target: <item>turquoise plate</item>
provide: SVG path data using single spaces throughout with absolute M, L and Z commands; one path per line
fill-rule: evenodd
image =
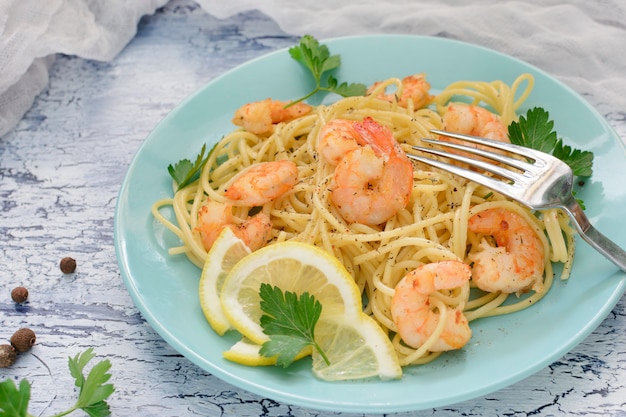
M 116 250 L 123 279 L 138 309 L 158 333 L 180 353 L 205 370 L 238 387 L 276 400 L 311 408 L 335 411 L 381 413 L 415 410 L 448 405 L 484 395 L 514 383 L 545 367 L 572 349 L 596 328 L 616 304 L 626 288 L 626 275 L 579 239 L 574 267 L 569 281 L 556 283 L 544 300 L 527 310 L 507 316 L 480 320 L 473 323 L 474 337 L 462 351 L 446 354 L 429 365 L 407 368 L 402 379 L 394 381 L 326 382 L 316 379 L 310 371 L 310 361 L 304 360 L 291 368 L 241 366 L 223 359 L 222 355 L 238 338 L 235 334 L 218 337 L 205 321 L 198 302 L 197 289 L 200 271 L 182 256 L 168 256 L 167 248 L 178 243 L 174 236 L 153 220 L 150 211 L 153 201 L 172 196 L 167 166 L 183 158 L 193 159 L 204 143 L 212 144 L 233 128 L 230 120 L 235 109 L 245 103 L 270 97 L 286 100 L 305 95 L 314 86 L 308 74 L 284 49 L 249 62 L 215 79 L 176 108 L 158 124 L 135 156 L 119 194 L 115 223 Z M 425 72 L 434 89 L 440 89 L 457 80 L 502 80 L 510 84 L 521 72 L 534 74 L 536 85 L 525 107 L 541 106 L 550 112 L 557 130 L 566 143 L 595 153 L 595 173 L 578 194 L 587 204 L 587 213 L 593 223 L 621 245 L 626 246 L 623 209 L 626 205 L 626 189 L 620 184 L 626 160 L 623 144 L 599 113 L 568 87 L 531 65 L 488 49 L 441 38 L 383 35 L 334 39 L 326 42 L 332 53 L 342 55 L 342 66 L 336 75 L 339 80 L 368 83 L 390 77 Z

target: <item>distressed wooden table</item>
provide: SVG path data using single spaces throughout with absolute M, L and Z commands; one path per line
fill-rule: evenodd
M 102 63 L 59 55 L 52 69 L 49 88 L 41 94 L 15 130 L 0 139 L 0 284 L 0 339 L 7 340 L 17 327 L 31 327 L 37 334 L 39 342 L 10 368 L 0 369 L 0 378 L 27 379 L 32 383 L 31 414 L 49 416 L 73 404 L 75 394 L 66 359 L 92 346 L 98 359 L 109 358 L 116 390 L 109 402 L 115 416 L 262 416 L 309 416 L 340 415 L 288 405 L 255 395 L 223 382 L 196 366 L 169 347 L 139 314 L 122 282 L 114 252 L 113 219 L 117 193 L 134 154 L 156 123 L 184 98 L 215 77 L 240 64 L 268 52 L 293 45 L 299 38 L 283 33 L 271 19 L 251 11 L 225 20 L 214 19 L 192 3 L 175 1 L 140 22 L 136 38 L 112 62 Z M 622 299 L 597 329 L 574 350 L 541 371 L 512 386 L 474 400 L 409 415 L 465 416 L 470 415 L 544 416 L 555 415 L 626 415 L 626 297 Z M 600 101 L 589 98 L 621 136 L 626 138 L 626 109 L 604 108 Z M 16 306 L 8 294 L 18 284 L 30 288 L 29 302 Z M 78 261 L 77 272 L 67 275 L 58 270 L 59 259 L 69 255 Z

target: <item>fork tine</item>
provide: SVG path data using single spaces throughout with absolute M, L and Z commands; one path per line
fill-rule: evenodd
M 520 182 L 524 181 L 525 177 L 513 171 L 490 163 L 481 161 L 476 159 L 431 148 L 427 148 L 416 146 L 412 146 L 413 149 L 419 151 L 447 158 L 456 161 L 461 162 L 473 167 L 479 168 L 485 171 L 487 171 L 509 180 Z M 466 147 L 461 146 L 450 146 L 456 149 L 462 150 L 466 150 Z M 411 158 L 417 160 L 412 154 L 406 154 Z M 475 148 L 467 147 L 467 150 L 475 150 Z M 447 164 L 451 167 L 456 165 Z M 480 178 L 485 175 L 479 174 Z M 437 143 L 439 141 L 431 141 Z
M 432 139 L 422 139 L 423 142 L 436 145 L 445 149 L 428 148 L 416 146 L 411 147 L 421 152 L 446 158 L 450 160 L 463 163 L 473 168 L 479 168 L 482 172 L 475 171 L 428 157 L 411 154 L 406 154 L 410 158 L 455 174 L 485 186 L 522 203 L 526 204 L 519 196 L 520 189 L 529 185 L 535 176 L 540 175 L 549 162 L 532 150 L 501 142 L 478 137 L 436 130 L 432 130 L 433 133 L 480 145 L 484 145 L 492 148 L 510 152 L 532 159 L 533 163 L 528 162 L 490 151 L 481 149 L 464 144 Z M 480 160 L 471 156 L 480 156 L 516 169 L 522 172 L 514 171 L 504 166 Z M 445 148 L 458 150 L 469 154 L 470 156 L 447 152 Z M 490 177 L 483 174 L 484 171 L 497 175 L 499 178 Z M 502 180 L 509 180 L 509 183 Z
M 521 146 L 475 136 L 451 132 L 435 129 L 431 129 L 431 132 L 439 135 L 474 143 L 487 146 L 508 152 L 515 153 L 534 160 L 543 160 L 543 155 L 529 148 Z
M 484 157 L 510 166 L 525 171 L 532 171 L 535 165 L 507 156 L 465 145 L 434 139 L 423 138 L 422 141 L 428 143 L 440 146 L 454 149 L 468 153 Z M 481 168 L 493 172 L 490 168 L 492 164 L 478 166 Z M 474 165 L 475 159 L 471 159 L 462 161 Z M 430 152 L 429 148 L 423 148 L 419 150 Z M 448 153 L 442 154 L 436 153 L 442 156 L 448 156 Z
M 514 193 L 517 188 L 514 184 L 507 184 L 500 180 L 486 176 L 478 172 L 467 169 L 438 160 L 413 154 L 407 154 L 408 157 L 417 161 L 430 165 L 480 184 L 484 186 L 500 193 L 521 203 L 526 204 Z M 452 155 L 438 151 L 432 152 L 432 149 L 413 147 L 422 150 L 441 155 L 460 161 L 480 162 L 480 163 L 486 165 L 490 168 L 494 167 L 493 165 L 484 163 L 461 156 L 457 155 Z M 504 170 L 510 173 L 512 171 Z

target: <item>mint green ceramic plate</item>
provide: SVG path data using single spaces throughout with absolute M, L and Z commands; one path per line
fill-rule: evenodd
M 121 273 L 138 309 L 159 334 L 174 348 L 194 363 L 233 385 L 276 400 L 318 409 L 354 412 L 396 412 L 448 405 L 487 394 L 523 379 L 561 357 L 589 335 L 609 313 L 626 289 L 626 275 L 582 242 L 578 242 L 576 259 L 570 280 L 556 283 L 544 300 L 527 310 L 507 316 L 480 320 L 474 323 L 474 335 L 468 346 L 461 351 L 447 354 L 427 366 L 407 368 L 402 380 L 327 383 L 314 378 L 307 360 L 285 370 L 277 367 L 245 367 L 224 360 L 221 355 L 239 338 L 235 334 L 219 338 L 207 324 L 198 305 L 197 289 L 200 271 L 181 256 L 167 256 L 167 248 L 177 244 L 175 237 L 153 221 L 149 208 L 154 201 L 171 195 L 171 185 L 166 166 L 183 158 L 193 159 L 204 143 L 213 143 L 233 128 L 230 121 L 234 110 L 245 103 L 270 97 L 286 100 L 302 96 L 312 88 L 312 82 L 304 69 L 282 50 L 247 63 L 214 80 L 173 110 L 151 133 L 135 157 L 120 191 L 115 222 L 115 240 Z M 325 42 L 333 53 L 341 55 L 343 64 L 336 76 L 341 80 L 369 84 L 377 80 L 425 71 L 434 89 L 440 89 L 452 82 L 463 79 L 488 81 L 499 79 L 509 83 L 521 73 L 531 72 L 537 83 L 526 107 L 541 106 L 549 111 L 559 134 L 568 144 L 595 152 L 595 173 L 578 195 L 586 202 L 588 215 L 597 226 L 620 244 L 626 247 L 626 229 L 622 220 L 626 199 L 626 189 L 619 182 L 623 175 L 626 158 L 621 142 L 602 117 L 572 90 L 536 68 L 518 60 L 480 47 L 439 38 L 408 36 L 368 36 L 337 39 Z

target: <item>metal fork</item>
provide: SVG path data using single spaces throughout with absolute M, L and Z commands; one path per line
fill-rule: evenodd
M 436 130 L 431 130 L 435 134 L 489 147 L 525 157 L 529 162 L 462 144 L 433 139 L 421 139 L 425 142 L 445 148 L 454 149 L 502 163 L 516 169 L 517 171 L 472 158 L 432 148 L 413 146 L 415 150 L 447 158 L 494 174 L 499 178 L 487 176 L 482 173 L 435 159 L 408 153 L 410 158 L 450 172 L 480 184 L 511 198 L 533 209 L 540 210 L 554 208 L 561 208 L 567 213 L 575 225 L 581 237 L 595 249 L 619 267 L 622 271 L 626 271 L 626 251 L 595 229 L 572 194 L 574 176 L 572 171 L 567 164 L 549 154 L 524 147 L 473 136 Z

